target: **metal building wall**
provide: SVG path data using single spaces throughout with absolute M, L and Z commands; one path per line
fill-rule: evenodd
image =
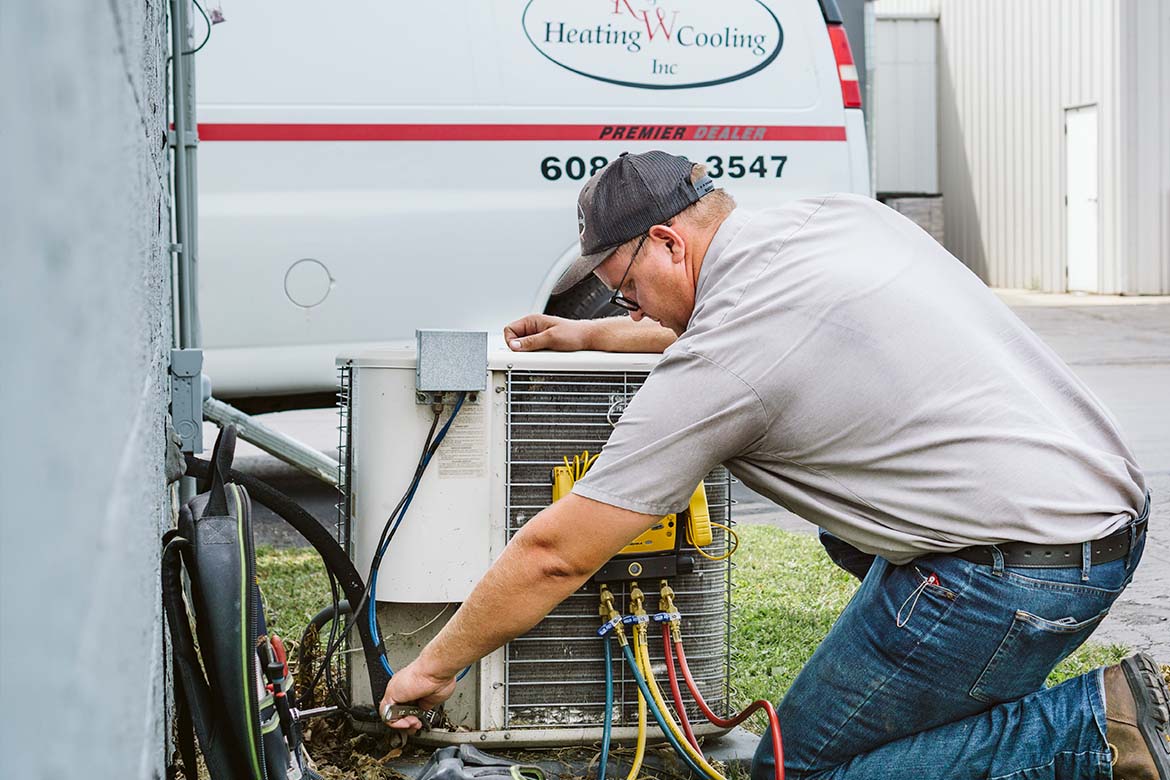
M 1134 293 L 1170 293 L 1170 4 L 1164 0 L 1122 0 L 1120 32 L 1121 71 L 1120 86 L 1122 167 L 1120 188 L 1121 228 L 1119 247 L 1123 260 L 1117 289 Z
M 892 18 L 897 16 L 938 18 L 941 0 L 873 0 L 874 11 L 877 16 L 887 18 Z
M 1118 55 L 1120 0 L 1049 0 L 1021 3 L 1008 0 L 941 0 L 939 51 L 941 184 L 945 196 L 946 246 L 992 286 L 1065 291 L 1064 109 L 1095 104 L 1098 114 L 1099 237 L 1102 292 L 1121 291 L 1122 243 L 1120 62 Z
M 871 94 L 873 125 L 872 142 L 876 176 L 875 187 L 877 193 L 934 194 L 940 193 L 938 172 L 937 97 L 937 17 L 904 15 L 900 14 L 891 18 L 878 14 L 874 26 L 874 41 L 871 49 L 875 73 Z

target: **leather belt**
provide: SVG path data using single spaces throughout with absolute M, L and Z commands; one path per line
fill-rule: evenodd
M 993 547 L 997 548 L 1003 556 L 1003 566 L 1008 567 L 1061 568 L 1082 566 L 1082 543 L 1044 546 L 1025 542 L 1011 542 L 998 544 L 964 548 L 951 553 L 957 557 L 977 564 L 994 565 Z M 1130 530 L 1128 526 L 1104 538 L 1091 542 L 1091 564 L 1101 564 L 1124 558 L 1129 552 Z M 1147 521 L 1145 517 L 1136 524 L 1135 540 L 1146 532 Z

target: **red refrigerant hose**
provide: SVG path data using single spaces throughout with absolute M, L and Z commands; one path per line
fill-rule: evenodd
M 780 727 L 777 714 L 772 704 L 766 700 L 757 700 L 739 713 L 727 719 L 721 718 L 710 709 L 701 695 L 689 669 L 681 641 L 674 641 L 673 645 L 679 666 L 691 695 L 707 719 L 713 724 L 721 728 L 731 728 L 738 725 L 759 710 L 765 710 L 769 720 L 775 768 L 775 780 L 784 780 L 784 763 Z M 666 658 L 668 672 L 673 680 L 673 662 L 671 650 L 672 643 L 668 624 L 663 624 L 664 653 Z
M 670 688 L 680 723 L 687 740 L 695 750 L 701 753 L 701 749 L 694 734 L 686 712 L 676 672 L 673 653 L 671 652 L 670 635 L 668 627 L 664 623 L 663 630 L 664 655 Z

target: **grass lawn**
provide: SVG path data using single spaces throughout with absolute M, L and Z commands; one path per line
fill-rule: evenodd
M 733 636 L 736 659 L 734 684 L 741 704 L 763 697 L 778 702 L 855 591 L 857 582 L 830 562 L 813 536 L 788 533 L 765 525 L 740 527 L 741 547 L 735 558 L 735 600 L 738 607 Z M 258 572 L 269 612 L 270 629 L 290 639 L 297 639 L 312 615 L 329 603 L 329 591 L 318 556 L 310 549 L 278 550 L 262 547 L 257 553 Z M 1050 685 L 1098 666 L 1115 663 L 1129 653 L 1125 647 L 1086 644 L 1051 673 Z

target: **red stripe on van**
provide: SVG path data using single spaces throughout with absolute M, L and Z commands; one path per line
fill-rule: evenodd
M 846 141 L 845 126 L 671 125 L 508 125 L 452 124 L 239 124 L 202 123 L 198 125 L 199 139 L 205 141 L 554 141 L 560 140 L 645 141 L 737 140 L 742 141 Z

